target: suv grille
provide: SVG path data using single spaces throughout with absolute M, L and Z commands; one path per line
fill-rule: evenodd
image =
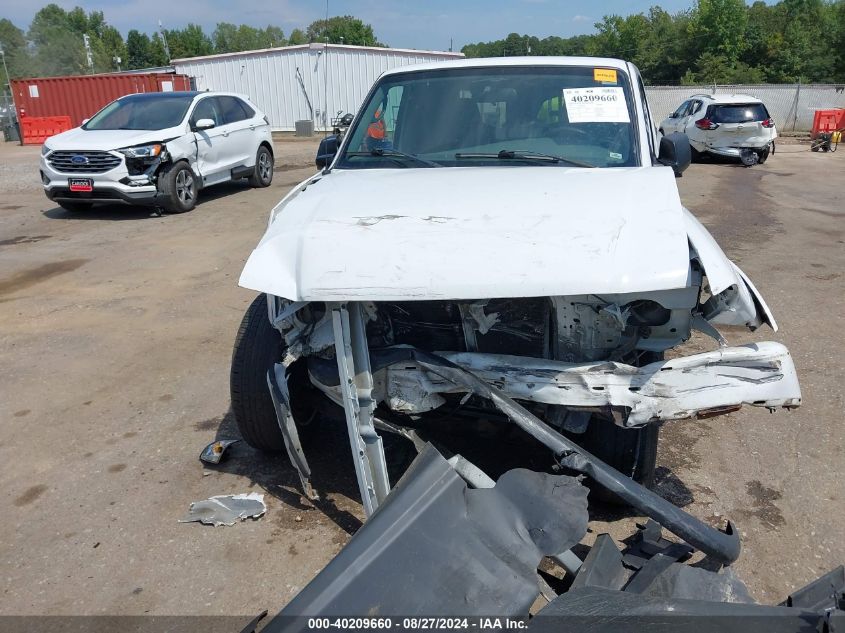
M 56 171 L 67 173 L 103 173 L 119 165 L 122 159 L 119 157 L 104 151 L 55 151 L 46 159 Z

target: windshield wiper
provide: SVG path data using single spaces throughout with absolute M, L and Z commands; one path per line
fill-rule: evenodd
M 422 158 L 415 155 L 402 152 L 393 149 L 375 148 L 371 150 L 370 154 L 376 156 L 385 156 L 406 158 L 431 167 L 440 167 L 444 166 L 439 163 Z
M 444 167 L 439 163 L 425 159 L 415 155 L 406 153 L 391 149 L 379 148 L 375 148 L 368 152 L 348 152 L 346 156 L 369 156 L 393 158 L 401 158 L 410 160 L 429 167 Z
M 554 163 L 560 162 L 575 166 L 587 168 L 595 168 L 595 165 L 588 163 L 574 160 L 555 155 L 525 150 L 514 150 L 504 149 L 496 153 L 456 153 L 455 158 L 459 160 L 464 159 L 482 159 L 519 160 L 536 161 Z

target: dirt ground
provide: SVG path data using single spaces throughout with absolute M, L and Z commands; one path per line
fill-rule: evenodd
M 237 434 L 229 411 L 228 372 L 233 337 L 252 293 L 236 286 L 241 267 L 266 226 L 268 211 L 290 187 L 310 174 L 315 143 L 288 140 L 277 143 L 278 168 L 272 187 L 259 191 L 234 183 L 205 193 L 193 213 L 156 218 L 143 210 L 116 206 L 73 216 L 46 200 L 37 179 L 38 149 L 0 144 L 0 488 L 5 510 L 0 517 L 0 614 L 249 614 L 280 608 L 338 552 L 363 519 L 351 463 L 341 438 L 310 459 L 325 499 L 314 506 L 299 495 L 295 474 L 285 458 L 262 456 L 240 443 L 220 468 L 204 468 L 196 458 L 211 439 Z M 744 553 L 736 566 L 757 599 L 770 603 L 845 560 L 845 518 L 842 487 L 845 452 L 842 380 L 845 248 L 842 184 L 845 153 L 811 154 L 804 146 L 783 144 L 767 164 L 749 169 L 727 164 L 696 164 L 678 181 L 684 201 L 764 293 L 782 330 L 727 331 L 731 343 L 773 339 L 787 344 L 801 376 L 804 406 L 792 413 L 751 409 L 711 420 L 672 423 L 664 427 L 659 454 L 661 493 L 714 524 L 729 518 L 741 529 Z M 219 528 L 177 522 L 193 502 L 216 494 L 263 491 L 269 509 L 262 519 Z M 593 516 L 592 532 L 626 536 L 637 518 L 623 514 Z M 692 349 L 711 344 L 695 339 Z

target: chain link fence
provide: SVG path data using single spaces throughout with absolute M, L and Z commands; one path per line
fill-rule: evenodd
M 658 125 L 685 100 L 696 94 L 746 94 L 757 98 L 764 102 L 779 131 L 794 131 L 805 132 L 811 130 L 815 110 L 841 108 L 845 108 L 845 85 L 813 84 L 780 84 L 714 85 L 692 86 L 648 86 L 646 90 L 652 113 Z
M 14 141 L 19 140 L 19 136 L 17 126 L 17 116 L 11 96 L 7 94 L 0 94 L 0 142 L 5 141 Z

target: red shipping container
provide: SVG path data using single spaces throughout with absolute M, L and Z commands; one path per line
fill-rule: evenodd
M 69 116 L 73 127 L 77 127 L 110 102 L 126 94 L 153 92 L 191 90 L 188 76 L 168 73 L 150 73 L 138 74 L 111 74 L 19 79 L 11 79 L 11 85 L 19 120 L 29 117 L 46 117 Z
M 820 132 L 830 132 L 845 129 L 845 109 L 818 110 L 815 111 L 813 125 L 811 134 L 811 138 L 815 139 Z

